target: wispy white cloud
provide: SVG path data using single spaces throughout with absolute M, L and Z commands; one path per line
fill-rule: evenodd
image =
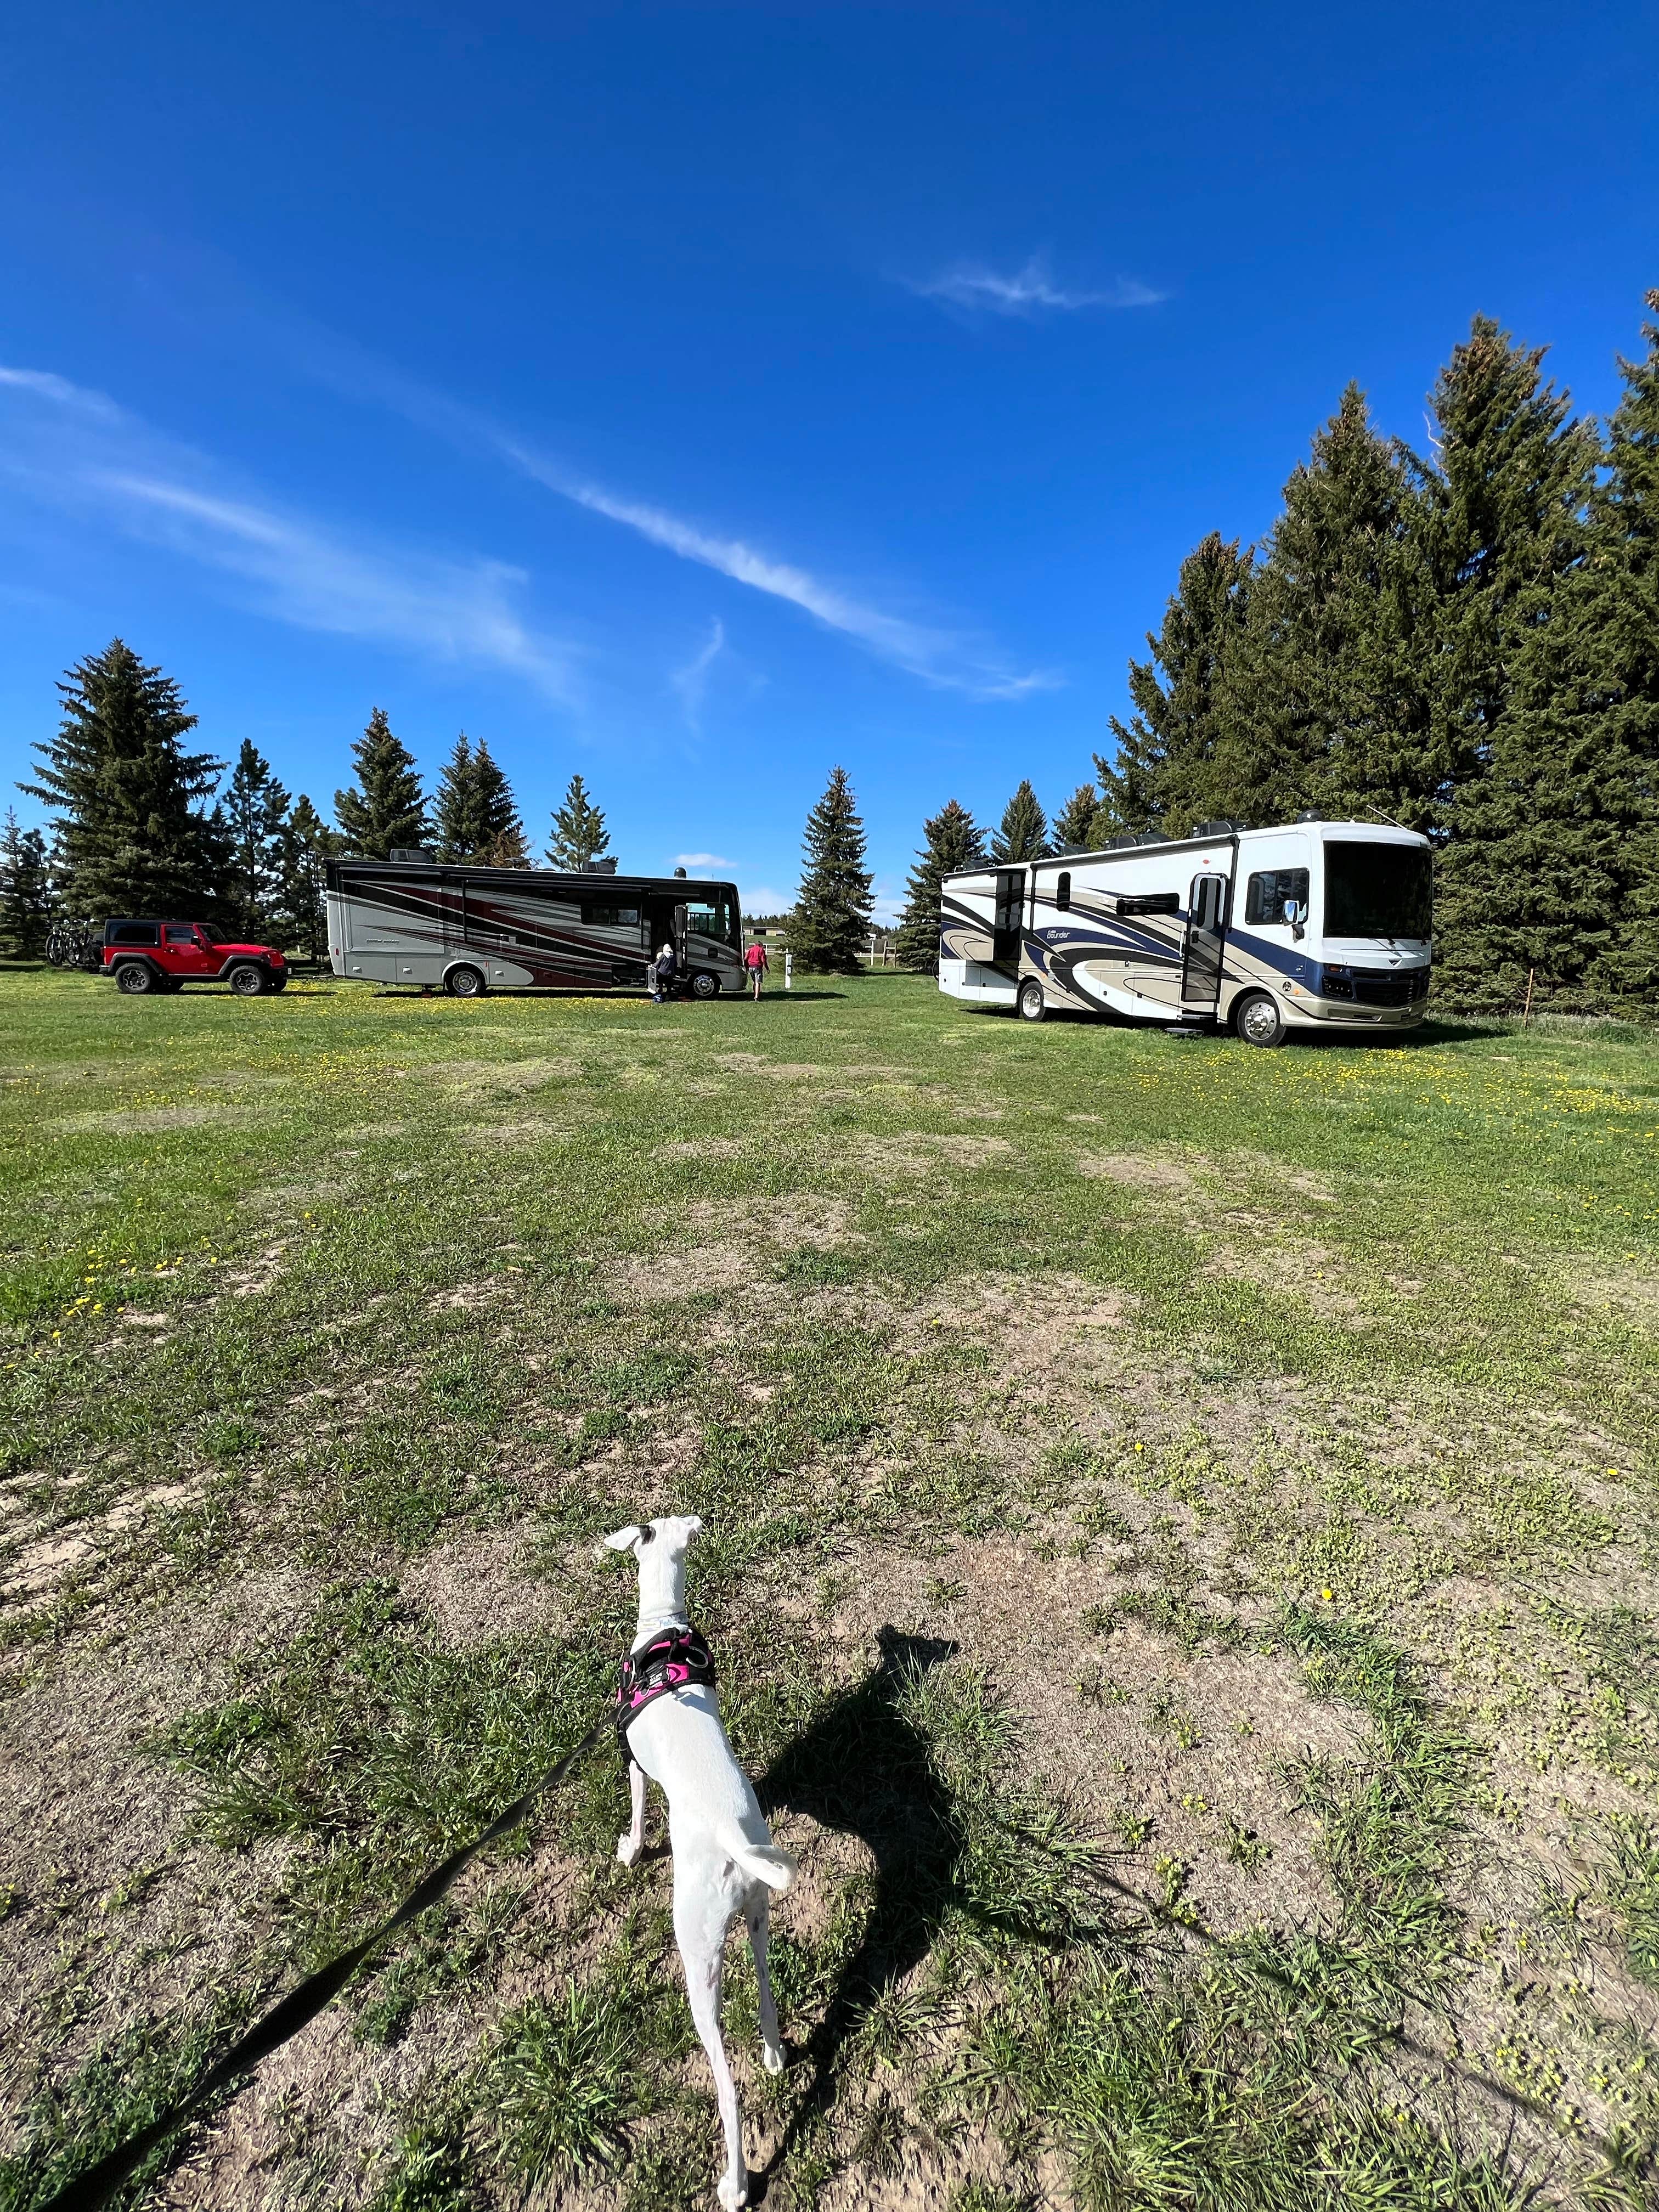
M 680 696 L 687 723 L 694 734 L 701 732 L 701 713 L 709 670 L 725 647 L 725 629 L 719 617 L 713 618 L 709 638 L 685 665 L 671 672 L 670 684 Z
M 738 865 L 727 857 L 707 852 L 676 853 L 674 859 L 674 865 L 707 869 L 718 868 L 732 868 Z
M 1167 296 L 1135 279 L 1121 277 L 1105 290 L 1069 289 L 1056 282 L 1042 257 L 1033 257 L 1018 270 L 1005 276 L 981 264 L 963 262 L 927 281 L 905 280 L 908 288 L 921 296 L 960 308 L 1028 319 L 1044 313 L 1068 313 L 1092 307 L 1124 309 L 1157 306 Z
M 963 636 L 884 611 L 825 582 L 805 569 L 762 552 L 740 539 L 718 535 L 653 504 L 618 495 L 592 483 L 569 477 L 522 445 L 504 440 L 501 447 L 536 481 L 684 559 L 697 562 L 764 594 L 786 601 L 936 688 L 955 690 L 986 700 L 1010 700 L 1057 685 L 1060 679 L 1049 671 L 1018 672 L 985 652 Z
M 828 628 L 933 687 L 988 701 L 1016 700 L 1064 682 L 1054 671 L 1018 669 L 975 635 L 893 613 L 793 563 L 762 551 L 744 540 L 706 528 L 650 501 L 615 492 L 558 465 L 519 434 L 484 414 L 422 386 L 355 345 L 306 325 L 299 335 L 297 356 L 310 374 L 356 399 L 379 404 L 462 447 L 489 450 L 548 490 L 629 530 L 676 556 L 697 562 L 747 587 L 794 605 Z
M 380 640 L 440 658 L 498 666 L 529 681 L 548 696 L 568 704 L 574 690 L 574 650 L 532 630 L 513 602 L 527 580 L 523 571 L 490 560 L 457 561 L 391 549 L 228 486 L 205 456 L 161 435 L 111 399 L 46 372 L 0 368 L 0 464 L 22 489 L 48 506 L 87 512 L 137 541 L 156 544 L 255 588 L 252 604 L 273 618 L 310 630 Z

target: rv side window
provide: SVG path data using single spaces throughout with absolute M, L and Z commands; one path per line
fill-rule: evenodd
M 1253 872 L 1248 879 L 1245 921 L 1247 925 L 1282 923 L 1285 902 L 1293 901 L 1305 909 L 1310 898 L 1310 871 L 1306 867 Z
M 735 945 L 738 940 L 738 924 L 736 909 L 730 895 L 718 894 L 712 897 L 706 896 L 687 906 L 687 928 L 691 933 L 712 938 L 722 943 Z
M 582 911 L 583 926 L 592 927 L 638 927 L 641 919 L 641 909 L 636 906 L 629 906 L 611 902 L 584 901 Z
M 1120 896 L 1115 902 L 1116 914 L 1121 917 L 1159 915 L 1178 915 L 1181 909 L 1179 895 L 1175 891 Z
M 1056 878 L 1054 904 L 1057 911 L 1068 912 L 1071 908 L 1072 877 L 1070 872 L 1060 872 Z
M 1019 930 L 1024 902 L 1025 878 L 1024 870 L 1006 870 L 997 872 L 994 928 L 999 934 Z

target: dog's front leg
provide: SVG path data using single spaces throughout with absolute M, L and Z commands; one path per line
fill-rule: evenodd
M 647 1776 L 636 1761 L 629 1765 L 629 1779 L 631 1796 L 631 1826 L 620 1838 L 617 1848 L 617 1859 L 625 1866 L 633 1866 L 640 1857 L 643 1848 Z
M 741 2118 L 735 2084 L 725 2051 L 720 2019 L 724 1946 L 717 1941 L 712 1948 L 704 1948 L 703 1931 L 681 1926 L 681 1915 L 676 1911 L 676 1930 L 693 2019 L 713 2070 L 726 2142 L 726 2169 L 717 2185 L 717 2196 L 725 2212 L 736 2212 L 748 2202 L 748 2175 L 742 2140 Z
M 769 1929 L 769 1899 L 763 1891 L 746 1909 L 746 1917 L 757 1984 L 759 2022 L 763 2041 L 763 2063 L 768 2073 L 777 2074 L 783 2070 L 785 2063 L 775 2002 L 768 1966 L 768 1943 Z

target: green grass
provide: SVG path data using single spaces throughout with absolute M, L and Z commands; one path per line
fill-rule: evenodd
M 160 1638 L 173 1687 L 81 1770 L 87 1832 L 60 1856 L 25 1838 L 0 1872 L 0 1937 L 19 1979 L 0 2204 L 29 2207 L 200 2061 L 255 2002 L 364 1927 L 579 1735 L 629 1626 L 629 1594 L 590 1539 L 645 1510 L 701 1512 L 694 1601 L 717 1642 L 727 1724 L 780 1820 L 809 1817 L 846 1849 L 811 1861 L 810 1914 L 780 1913 L 774 1963 L 794 2062 L 744 2092 L 773 2144 L 769 2202 L 812 2203 L 850 2169 L 872 2187 L 918 2157 L 964 2209 L 1032 2203 L 1058 2168 L 1088 2207 L 1638 2203 L 1656 2183 L 1659 2101 L 1629 2037 L 1653 1975 L 1658 1695 L 1659 1037 L 1630 1026 L 1436 1027 L 1385 1048 L 1246 1048 L 1057 1022 L 1034 1032 L 890 977 L 705 1008 L 519 999 L 464 1005 L 296 987 L 280 1000 L 120 1001 L 89 980 L 9 973 L 0 982 L 3 1547 L 13 1762 L 32 1771 L 92 1686 L 141 1679 Z M 325 2103 L 268 2123 L 264 2154 L 289 2194 L 405 2212 L 507 2205 L 540 2188 L 654 2208 L 707 2201 L 714 2125 L 662 1913 L 666 1869 L 616 1869 L 621 1779 L 596 1753 L 521 1837 L 347 1991 L 355 2133 Z M 1057 1659 L 1012 1699 L 977 1632 L 1003 1558 L 1051 1575 Z M 1341 1714 L 1347 1735 L 1263 1756 L 1253 1747 L 1255 1689 Z M 1030 1702 L 1103 1732 L 1107 1765 L 1058 1787 Z M 122 1825 L 147 1792 L 183 1793 L 182 1826 L 155 1865 L 132 1866 Z M 884 1564 L 908 1562 L 918 1609 L 875 1649 Z M 753 1976 L 734 1951 L 727 2019 L 752 2041 Z

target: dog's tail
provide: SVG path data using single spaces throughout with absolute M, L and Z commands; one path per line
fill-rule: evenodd
M 721 1823 L 716 1831 L 717 1841 L 744 1874 L 781 1893 L 789 1887 L 796 1870 L 796 1861 L 791 1854 L 770 1845 L 753 1844 L 734 1820 Z

